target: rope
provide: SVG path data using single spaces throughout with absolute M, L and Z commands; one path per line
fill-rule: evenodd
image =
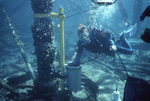
M 13 26 L 12 25 L 12 24 L 9 17 L 8 17 L 4 8 L 3 9 L 1 2 L 0 4 L 0 8 L 4 17 L 5 17 L 7 22 L 12 35 L 16 43 L 19 48 L 20 51 L 25 63 L 28 68 L 28 70 L 31 74 L 33 78 L 35 77 L 33 71 L 33 70 L 30 63 L 28 63 L 28 60 L 26 55 L 23 49 L 23 44 L 20 38 L 16 33 Z

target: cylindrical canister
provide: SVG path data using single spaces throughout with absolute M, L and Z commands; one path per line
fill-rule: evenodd
M 72 66 L 68 66 L 66 67 L 67 71 L 67 84 L 68 90 L 73 91 L 77 91 L 81 89 L 81 66 L 71 67 Z
M 121 101 L 120 98 L 120 92 L 118 91 L 114 91 L 114 97 L 113 101 Z

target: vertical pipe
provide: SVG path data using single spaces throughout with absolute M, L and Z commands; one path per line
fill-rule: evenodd
M 47 101 L 47 99 L 50 101 L 54 101 L 55 98 L 54 95 L 58 87 L 57 84 L 56 79 L 51 76 L 51 74 L 54 68 L 54 63 L 56 47 L 54 43 L 54 26 L 53 21 L 51 18 L 47 17 L 42 17 L 42 18 L 34 16 L 34 23 L 32 26 L 33 39 L 34 39 L 35 52 L 37 59 L 37 75 L 35 80 L 34 81 L 34 85 L 35 97 L 37 97 L 44 100 L 45 101 Z M 49 14 L 52 12 L 52 8 L 54 1 L 55 0 L 31 0 L 32 8 L 34 12 L 34 14 Z
M 64 46 L 65 48 L 64 43 L 64 21 L 63 8 L 61 8 L 63 7 L 59 8 L 59 17 L 60 31 L 60 62 L 61 70 L 61 74 L 64 74 L 64 70 L 65 60 L 65 51 Z M 61 79 L 61 90 L 64 90 L 64 81 L 65 80 Z

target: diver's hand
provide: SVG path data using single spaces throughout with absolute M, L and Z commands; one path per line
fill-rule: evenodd
M 115 45 L 111 45 L 110 48 L 110 50 L 115 51 L 117 51 L 117 47 Z

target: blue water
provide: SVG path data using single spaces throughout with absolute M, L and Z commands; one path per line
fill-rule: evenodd
M 137 4 L 141 1 L 139 0 L 122 0 L 122 3 L 125 9 L 125 12 L 121 12 L 119 6 L 118 0 L 115 4 L 109 6 L 103 5 L 101 6 L 95 5 L 89 0 L 55 0 L 52 12 L 59 13 L 59 7 L 63 7 L 64 9 L 65 20 L 64 21 L 65 46 L 65 54 L 66 64 L 70 61 L 75 51 L 75 48 L 77 44 L 78 38 L 77 34 L 77 30 L 80 24 L 87 25 L 91 20 L 91 24 L 100 28 L 105 28 L 111 30 L 117 39 L 120 33 L 128 29 L 132 25 L 137 24 L 137 31 L 129 40 L 134 51 L 132 55 L 122 55 L 122 59 L 126 64 L 129 71 L 131 70 L 131 76 L 133 68 L 133 75 L 135 74 L 137 78 L 144 75 L 146 80 L 150 81 L 150 77 L 148 76 L 150 69 L 149 64 L 150 66 L 150 55 L 149 48 L 150 44 L 143 42 L 140 37 L 143 33 L 146 28 L 150 28 L 149 24 L 150 22 L 150 18 L 146 17 L 144 21 L 140 22 L 140 16 L 145 9 L 149 4 L 149 0 L 143 0 L 137 8 Z M 31 30 L 31 26 L 34 22 L 33 11 L 31 5 L 31 0 L 0 0 L 0 2 L 5 9 L 8 16 L 9 16 L 13 26 L 17 34 L 23 42 L 23 47 L 29 61 L 33 67 L 36 72 L 37 65 L 35 53 L 35 49 L 33 44 L 34 40 L 33 39 Z M 15 68 L 26 68 L 26 67 L 19 50 L 12 36 L 4 16 L 0 10 L 0 79 L 4 80 L 6 78 L 12 75 L 19 70 Z M 56 45 L 56 57 L 54 65 L 59 68 L 59 37 L 59 19 L 53 18 L 54 25 L 55 31 L 55 39 L 54 41 Z M 114 65 L 113 63 L 111 64 L 110 60 L 103 53 L 98 59 L 111 65 Z M 85 61 L 86 59 L 90 59 L 96 55 L 94 55 L 86 51 L 83 55 L 82 61 Z M 98 60 L 94 61 L 84 65 L 91 65 L 94 67 Z M 127 13 L 127 19 L 125 22 L 126 17 L 121 15 Z M 125 80 L 121 74 L 121 79 Z M 91 73 L 89 69 L 87 72 Z M 92 9 L 95 7 L 97 9 Z M 128 61 L 128 59 L 131 60 L 132 61 Z M 138 73 L 136 73 L 137 69 Z

